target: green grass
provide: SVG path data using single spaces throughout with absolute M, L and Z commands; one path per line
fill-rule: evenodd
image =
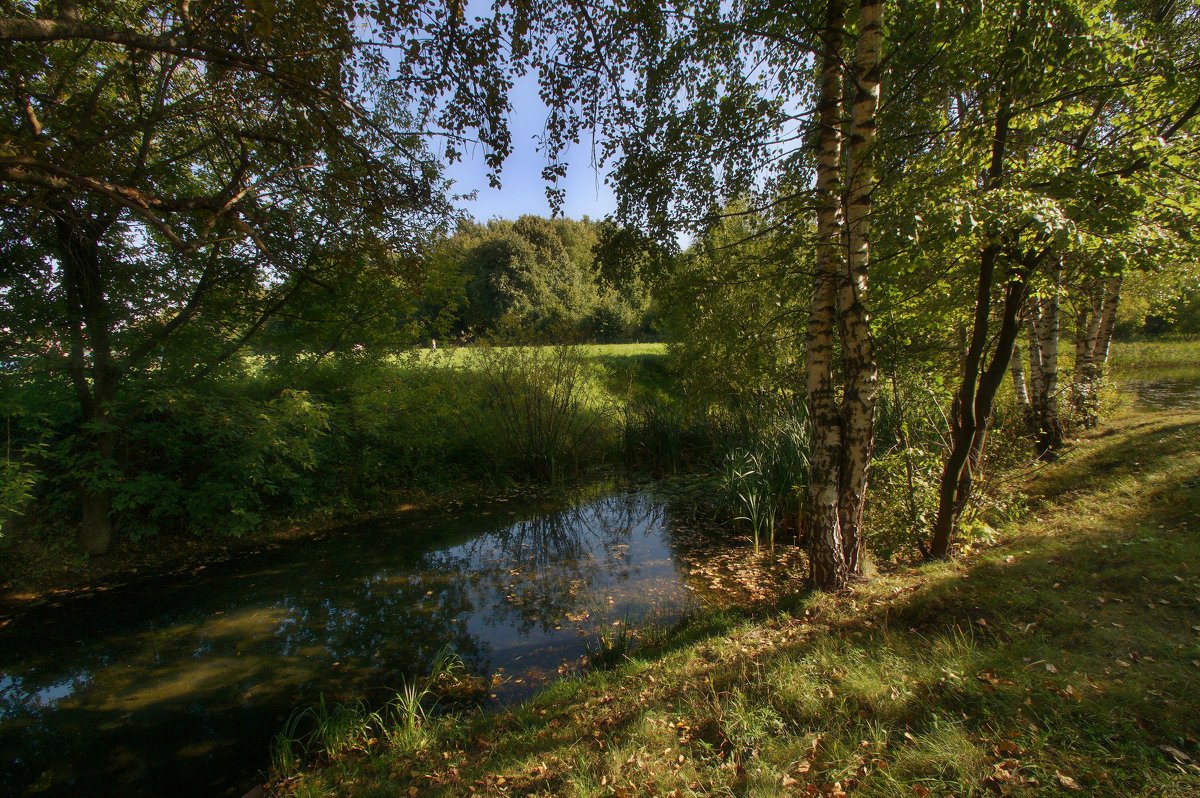
M 636 655 L 617 668 L 554 684 L 536 698 L 504 713 L 445 718 L 429 727 L 426 747 L 416 751 L 377 745 L 345 754 L 285 785 L 297 795 L 831 796 L 1014 795 L 1192 796 L 1200 793 L 1200 747 L 1200 413 L 1129 416 L 1079 443 L 1066 457 L 1034 474 L 1024 488 L 1031 500 L 1025 517 L 998 530 L 1000 542 L 967 559 L 883 574 L 840 597 L 809 596 L 791 610 L 752 620 L 706 619 L 669 645 Z
M 586 357 L 601 362 L 614 362 L 664 357 L 667 351 L 667 343 L 629 343 L 627 344 L 587 344 L 571 345 L 567 347 L 578 351 Z M 450 366 L 469 364 L 482 348 L 475 346 L 450 346 L 432 350 L 428 349 L 416 350 L 415 354 L 421 362 Z M 522 346 L 521 349 L 531 349 L 538 350 L 559 348 L 555 346 Z
M 1172 372 L 1178 372 L 1183 376 L 1195 375 L 1200 377 L 1200 340 L 1113 342 L 1111 353 L 1112 370 L 1118 375 L 1149 370 L 1168 370 Z

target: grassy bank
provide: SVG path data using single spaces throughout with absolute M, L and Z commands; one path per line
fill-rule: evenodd
M 1028 478 L 1029 513 L 1000 529 L 1000 542 L 964 560 L 880 575 L 843 597 L 816 596 L 767 618 L 693 628 L 690 639 L 583 678 L 560 682 L 530 702 L 505 713 L 430 721 L 398 746 L 369 740 L 276 789 L 294 795 L 659 795 L 1037 795 L 1188 796 L 1200 793 L 1200 720 L 1200 412 L 1126 416 L 1081 442 L 1062 460 Z

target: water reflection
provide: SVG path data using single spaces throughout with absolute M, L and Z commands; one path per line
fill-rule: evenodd
M 1174 376 L 1153 379 L 1132 380 L 1124 384 L 1125 389 L 1135 395 L 1139 406 L 1156 411 L 1179 409 L 1200 409 L 1200 375 L 1184 377 Z
M 221 794 L 242 790 L 262 766 L 267 742 L 293 707 L 313 702 L 320 692 L 333 699 L 362 695 L 381 699 L 407 675 L 426 670 L 436 651 L 449 644 L 476 673 L 504 670 L 512 678 L 495 689 L 501 699 L 519 696 L 530 684 L 529 674 L 552 673 L 561 663 L 578 659 L 597 626 L 655 613 L 676 615 L 685 602 L 683 541 L 673 538 L 664 502 L 649 493 L 623 493 L 493 528 L 480 519 L 448 519 L 419 526 L 406 520 L 382 524 L 208 570 L 196 576 L 106 593 L 25 614 L 0 633 L 0 746 L 16 758 L 0 776 L 0 790 L 6 794 Z

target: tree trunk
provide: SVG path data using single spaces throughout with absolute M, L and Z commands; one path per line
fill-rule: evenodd
M 1082 331 L 1077 342 L 1077 362 L 1072 385 L 1072 400 L 1081 425 L 1086 428 L 1093 428 L 1098 424 L 1100 384 L 1107 364 L 1112 334 L 1119 304 L 1122 275 L 1116 275 L 1105 280 L 1100 289 L 1095 293 L 1086 326 L 1080 325 Z
M 93 461 L 88 466 L 89 472 L 79 486 L 81 521 L 76 541 L 81 551 L 90 555 L 105 554 L 114 540 L 114 529 L 111 517 L 112 499 L 107 483 L 116 471 L 115 456 L 117 437 L 112 411 L 117 389 L 118 371 L 112 354 L 110 317 L 105 292 L 105 280 L 98 244 L 108 223 L 102 222 L 83 224 L 60 212 L 56 217 L 56 232 L 66 297 L 70 369 L 81 411 L 85 452 Z
M 841 110 L 843 75 L 841 52 L 845 18 L 844 0 L 829 0 L 820 63 L 820 87 L 817 105 L 818 153 L 816 184 L 817 224 L 816 268 L 812 301 L 806 336 L 806 377 L 813 430 L 813 448 L 807 494 L 806 522 L 810 551 L 810 575 L 815 588 L 836 591 L 845 585 L 847 578 L 839 513 L 839 470 L 842 447 L 841 424 L 834 388 L 834 336 L 837 312 L 837 284 L 844 269 L 841 246 L 841 202 L 840 179 L 842 136 Z
M 1010 369 L 1016 403 L 1026 420 L 1031 416 L 1031 403 L 1023 366 L 1021 352 L 1018 346 L 1014 346 L 1013 356 L 1010 363 Z
M 1027 286 L 1027 271 L 1019 269 L 1012 273 L 1005 290 L 1005 299 L 1000 319 L 1001 326 L 992 358 L 987 368 L 980 372 L 977 360 L 973 378 L 964 379 L 956 405 L 951 451 L 943 471 L 939 494 L 939 505 L 930 552 L 931 557 L 942 558 L 949 556 L 951 543 L 957 531 L 959 519 L 970 498 L 974 481 L 981 470 L 989 420 L 995 397 L 1010 363 L 1020 327 L 1020 314 Z M 971 408 L 965 412 L 959 411 L 960 406 L 967 407 Z M 986 334 L 981 341 L 986 344 Z
M 839 288 L 839 318 L 843 347 L 842 459 L 839 487 L 839 514 L 846 571 L 850 576 L 860 574 L 863 549 L 862 523 L 874 440 L 874 416 L 878 392 L 878 373 L 868 309 L 872 193 L 876 185 L 873 154 L 877 128 L 876 118 L 880 100 L 880 55 L 882 44 L 883 0 L 861 0 L 854 70 L 855 95 L 852 109 L 850 138 L 847 149 L 848 194 L 846 223 L 848 248 L 847 267 Z
M 982 248 L 972 331 L 963 367 L 963 377 L 952 412 L 951 449 L 945 462 L 939 490 L 939 504 L 929 555 L 938 559 L 949 556 L 951 543 L 972 488 L 972 459 L 977 460 L 982 448 L 992 396 L 985 395 L 980 376 L 988 338 L 991 309 L 991 296 L 996 264 L 1002 250 L 998 243 L 990 243 Z M 989 168 L 985 180 L 985 190 L 995 190 L 1003 185 L 1005 153 L 1010 117 L 1006 96 L 1002 91 L 998 102 Z M 1010 309 L 1014 294 L 1024 300 L 1024 290 L 1014 291 L 1011 280 L 1005 303 L 1004 328 L 992 363 L 993 367 L 999 365 L 1001 378 L 1011 357 L 1019 321 L 1020 304 Z M 1008 332 L 1011 321 L 1012 337 L 1003 351 L 1004 332 Z
M 1081 308 L 1078 315 L 1076 327 L 1076 355 L 1072 389 L 1073 402 L 1079 407 L 1079 396 L 1076 392 L 1085 382 L 1091 366 L 1091 355 L 1098 337 L 1102 312 L 1103 298 L 1102 289 L 1098 283 L 1089 287 L 1087 301 Z
M 1033 315 L 1039 355 L 1038 366 L 1039 373 L 1037 401 L 1033 403 L 1033 414 L 1036 424 L 1038 457 L 1043 458 L 1052 458 L 1064 443 L 1058 392 L 1058 356 L 1060 337 L 1060 297 L 1062 270 L 1061 256 L 1052 259 L 1053 267 L 1053 288 L 1047 297 L 1029 300 L 1038 309 Z
M 1041 337 L 1039 333 L 1040 316 L 1040 308 L 1037 303 L 1031 300 L 1028 304 L 1027 316 L 1030 373 L 1029 386 L 1029 432 L 1036 435 L 1038 428 L 1038 424 L 1034 408 L 1041 405 L 1044 391 L 1041 344 Z

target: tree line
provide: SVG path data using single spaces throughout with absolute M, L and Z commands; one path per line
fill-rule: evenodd
M 598 222 L 526 215 L 514 220 L 464 221 L 449 235 L 434 244 L 420 265 L 416 304 L 406 319 L 427 338 L 469 342 L 483 336 L 512 335 L 526 342 L 622 342 L 656 337 L 657 333 L 652 304 L 654 246 L 610 221 Z

